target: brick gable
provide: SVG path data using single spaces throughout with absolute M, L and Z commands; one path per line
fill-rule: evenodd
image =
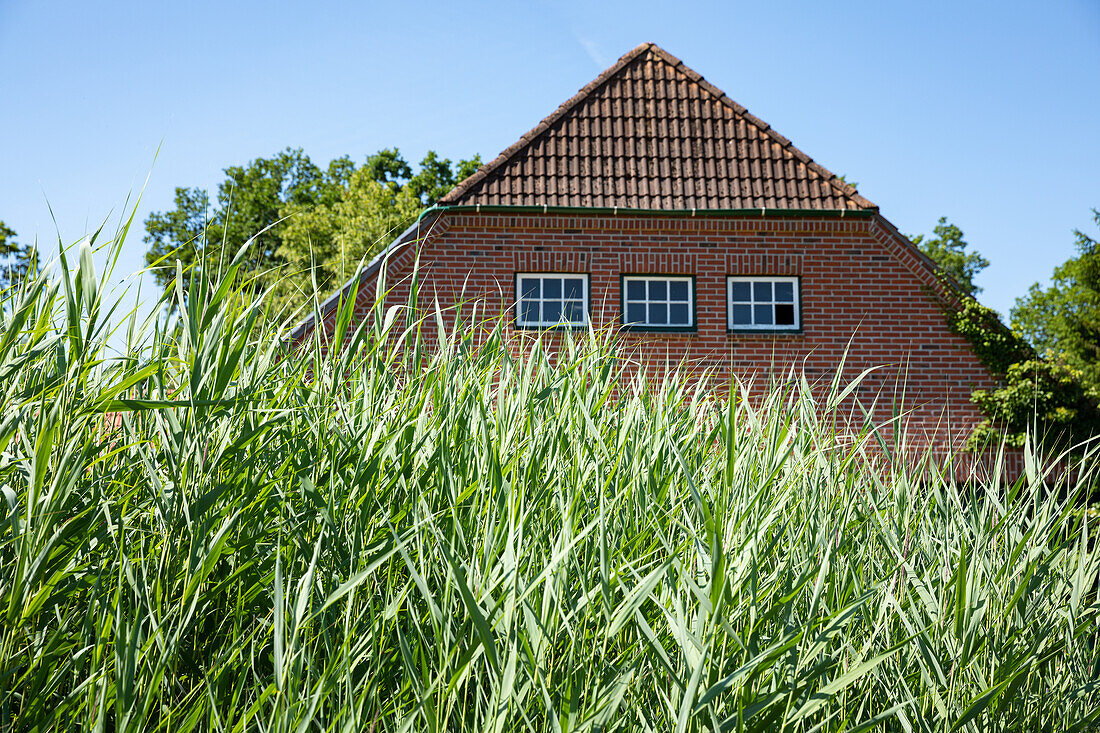
M 408 303 L 414 250 L 419 261 L 420 303 L 428 313 L 436 300 L 443 306 L 465 302 L 464 314 L 503 313 L 508 324 L 513 320 L 515 272 L 586 272 L 591 282 L 591 320 L 593 328 L 619 328 L 621 317 L 620 275 L 631 271 L 695 275 L 697 294 L 697 327 L 694 333 L 621 333 L 621 345 L 649 370 L 683 361 L 696 375 L 705 371 L 722 384 L 732 373 L 760 384 L 792 367 L 828 384 L 843 358 L 852 376 L 871 366 L 883 367 L 867 382 L 864 398 L 872 387 L 883 390 L 882 420 L 891 417 L 894 393 L 904 391 L 914 429 L 932 431 L 947 423 L 959 427 L 951 443 L 958 443 L 981 417 L 969 400 L 972 389 L 993 387 L 993 380 L 962 339 L 950 333 L 943 316 L 944 299 L 928 284 L 922 264 L 897 257 L 907 250 L 874 218 L 847 219 L 683 217 L 481 213 L 449 213 L 446 224 L 392 263 L 386 279 L 393 285 L 386 298 L 387 306 Z M 727 330 L 726 276 L 730 275 L 798 275 L 802 280 L 803 326 L 798 333 L 740 333 Z M 360 293 L 357 316 L 365 318 L 375 293 L 370 284 Z M 520 336 L 514 326 L 507 325 L 508 334 Z

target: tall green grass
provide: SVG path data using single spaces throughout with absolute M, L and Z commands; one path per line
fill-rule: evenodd
M 109 307 L 87 246 L 57 282 L 35 281 L 7 301 L 0 330 L 0 494 L 0 730 L 430 731 L 463 730 L 997 731 L 1091 729 L 1100 721 L 1096 533 L 1074 492 L 1049 495 L 1037 460 L 1017 482 L 962 488 L 932 464 L 872 465 L 873 425 L 854 444 L 838 441 L 833 413 L 848 384 L 822 401 L 799 379 L 754 400 L 735 382 L 731 399 L 673 376 L 656 386 L 635 378 L 610 337 L 569 334 L 515 356 L 500 336 L 391 309 L 362 324 L 339 312 L 337 351 L 314 336 L 294 351 L 240 286 L 237 258 L 216 282 L 166 294 L 179 308 L 173 319 L 127 320 L 124 353 L 112 353 Z

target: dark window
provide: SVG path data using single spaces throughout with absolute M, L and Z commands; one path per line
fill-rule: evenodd
M 727 281 L 728 323 L 729 330 L 798 330 L 800 326 L 799 301 L 798 293 L 799 279 L 791 277 L 729 277 Z

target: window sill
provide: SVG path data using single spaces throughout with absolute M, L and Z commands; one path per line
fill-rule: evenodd
M 584 331 L 590 328 L 590 324 L 560 324 L 551 326 L 535 325 L 522 325 L 512 322 L 512 328 L 516 331 L 528 331 L 532 332 L 549 331 Z

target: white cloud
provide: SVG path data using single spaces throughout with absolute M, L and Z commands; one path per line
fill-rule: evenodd
M 578 34 L 574 34 L 576 39 L 589 57 L 598 67 L 602 69 L 611 65 L 612 60 L 607 58 L 600 50 L 595 42 L 588 38 L 581 36 Z

